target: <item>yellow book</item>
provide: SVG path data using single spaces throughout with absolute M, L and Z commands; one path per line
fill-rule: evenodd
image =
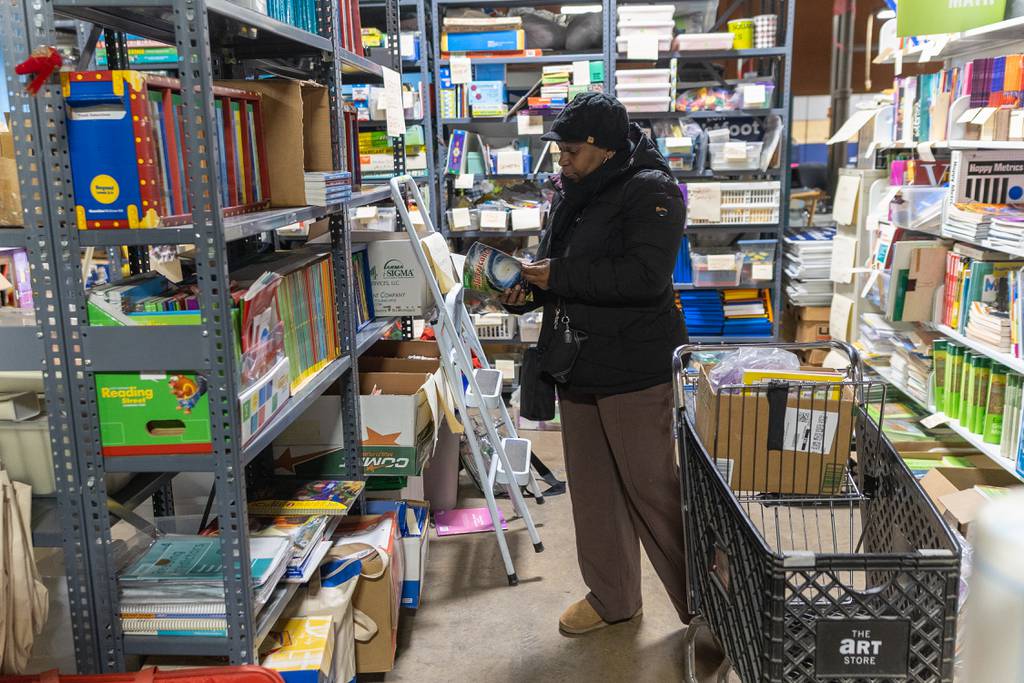
M 742 380 L 744 385 L 752 385 L 761 384 L 773 381 L 784 381 L 804 384 L 837 383 L 845 381 L 846 377 L 842 372 L 824 370 L 787 370 L 752 369 L 744 371 Z M 838 389 L 829 392 L 828 400 L 838 400 L 839 396 Z

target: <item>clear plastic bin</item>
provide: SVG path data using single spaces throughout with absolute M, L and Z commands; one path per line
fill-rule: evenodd
M 650 69 L 626 69 L 616 70 L 616 93 L 623 87 L 635 84 L 663 84 L 671 82 L 672 73 L 670 69 L 658 68 Z
M 701 33 L 709 31 L 713 26 L 718 14 L 719 0 L 678 0 L 674 3 L 675 7 L 674 17 L 677 29 L 684 33 Z
M 645 96 L 643 97 L 620 97 L 618 98 L 628 112 L 636 113 L 673 111 L 673 98 L 669 96 L 660 97 L 656 96 Z
M 700 33 L 680 34 L 676 36 L 673 42 L 675 51 L 727 50 L 732 48 L 734 37 L 732 33 L 725 32 L 723 33 Z
M 542 314 L 536 311 L 519 315 L 519 319 L 520 341 L 527 343 L 536 343 L 539 339 L 542 323 Z
M 713 170 L 755 170 L 759 168 L 763 142 L 744 142 L 736 141 L 734 142 L 713 142 L 709 143 L 710 165 Z
M 895 198 L 890 202 L 890 220 L 896 227 L 905 228 L 918 228 L 940 219 L 943 203 L 948 193 L 948 188 L 942 187 L 916 186 L 902 186 Z
M 776 240 L 738 240 L 737 245 L 744 257 L 743 269 L 740 284 L 755 287 L 765 286 L 773 280 L 775 272 L 776 250 L 777 244 Z
M 671 22 L 676 12 L 676 8 L 675 4 L 659 4 L 646 5 L 631 4 L 618 6 L 618 20 L 620 23 L 624 21 L 667 21 Z
M 397 209 L 393 207 L 361 207 L 348 209 L 353 230 L 391 232 L 397 229 Z M 369 209 L 374 209 L 371 216 Z
M 744 254 L 732 247 L 705 247 L 703 248 L 691 248 L 691 262 L 694 287 L 708 287 L 739 286 L 744 262 Z
M 736 91 L 739 95 L 738 101 L 741 108 L 748 109 L 753 109 L 770 108 L 772 105 L 775 85 L 770 83 L 741 83 L 736 86 Z M 748 97 L 752 92 L 747 89 L 752 85 L 759 85 L 764 87 L 764 97 L 762 101 L 753 100 L 749 102 L 747 101 Z
M 449 232 L 453 232 L 476 231 L 480 230 L 480 212 L 476 209 L 469 209 L 469 223 L 467 226 L 464 220 L 459 222 L 459 225 L 456 225 L 454 210 L 450 209 L 446 213 L 447 225 Z M 464 216 L 464 212 L 460 212 L 460 216 Z
M 668 81 L 657 83 L 648 83 L 626 84 L 619 85 L 616 89 L 616 97 L 620 98 L 665 97 L 671 97 L 672 91 L 671 83 Z

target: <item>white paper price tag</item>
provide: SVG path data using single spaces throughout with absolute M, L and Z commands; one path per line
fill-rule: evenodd
M 540 229 L 541 225 L 541 213 L 539 208 L 522 208 L 511 210 L 512 230 L 525 230 Z
M 356 214 L 355 216 L 357 220 L 368 220 L 377 216 L 378 211 L 378 207 L 374 206 L 361 206 L 356 209 Z
M 590 64 L 589 60 L 581 60 L 572 62 L 573 85 L 588 85 L 591 83 L 590 74 Z
M 454 185 L 455 189 L 472 189 L 474 184 L 475 176 L 471 173 L 463 173 L 455 176 Z
M 469 84 L 472 80 L 472 62 L 469 57 L 461 56 L 452 56 L 449 63 L 452 84 Z
M 757 280 L 770 280 L 773 276 L 773 263 L 754 263 L 752 266 L 752 279 Z
M 717 183 L 690 183 L 686 185 L 688 200 L 688 212 L 691 219 L 717 223 L 721 222 L 721 185 Z
M 402 96 L 401 77 L 399 73 L 386 67 L 382 67 L 385 94 L 384 101 L 386 113 L 387 134 L 392 137 L 404 135 L 406 131 L 404 112 L 402 102 Z
M 671 137 L 665 138 L 665 146 L 669 151 L 678 152 L 688 152 L 692 151 L 692 137 Z
M 649 35 L 635 35 L 627 37 L 627 59 L 648 60 L 657 60 L 659 55 L 658 44 L 658 39 Z
M 517 115 L 517 133 L 520 135 L 543 134 L 544 130 L 543 125 L 543 117 L 539 115 L 533 115 L 521 113 Z
M 403 90 L 402 95 L 402 104 L 404 109 L 411 109 L 414 105 L 414 93 L 409 90 Z
M 766 89 L 764 84 L 748 84 L 743 87 L 743 104 L 744 108 L 761 108 L 765 106 L 766 102 Z
M 497 151 L 497 174 L 523 175 L 524 171 L 523 154 L 518 150 Z
M 707 262 L 707 267 L 709 271 L 724 271 L 735 270 L 737 259 L 735 254 L 709 254 L 706 256 Z
M 747 155 L 747 147 L 745 142 L 730 141 L 725 143 L 724 148 L 724 154 L 726 159 L 733 160 L 745 160 Z
M 500 229 L 504 230 L 507 225 L 507 212 L 503 210 L 490 210 L 486 209 L 481 211 L 480 216 L 480 228 Z
M 949 421 L 949 417 L 942 413 L 936 413 L 920 420 L 920 424 L 928 429 L 932 429 Z
M 453 230 L 464 230 L 471 227 L 471 217 L 469 208 L 453 208 L 451 211 L 451 226 Z

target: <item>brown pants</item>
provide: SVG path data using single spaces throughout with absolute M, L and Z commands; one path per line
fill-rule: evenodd
M 612 622 L 631 618 L 642 604 L 640 550 L 641 542 L 683 622 L 689 622 L 686 606 L 685 554 L 679 480 L 672 438 L 672 385 L 668 383 L 639 391 L 609 396 L 598 396 L 559 390 L 563 441 L 576 535 L 578 558 L 583 578 L 590 592 L 586 597 L 603 620 Z

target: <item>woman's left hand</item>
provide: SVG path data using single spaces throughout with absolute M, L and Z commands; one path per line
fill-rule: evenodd
M 536 262 L 523 264 L 523 276 L 526 281 L 535 286 L 543 290 L 549 289 L 550 265 L 550 259 L 543 259 Z

